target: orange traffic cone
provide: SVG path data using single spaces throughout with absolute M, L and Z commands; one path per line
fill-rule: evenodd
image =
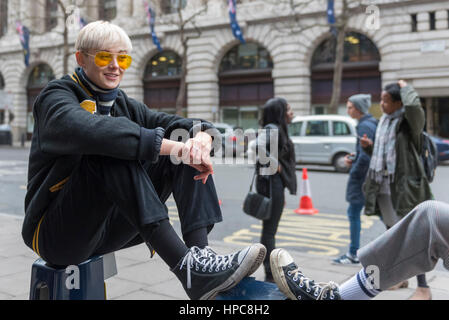
M 301 195 L 299 206 L 294 212 L 298 214 L 307 215 L 313 215 L 318 213 L 319 211 L 313 207 L 311 195 L 311 191 L 308 179 L 307 169 L 303 168 L 302 184 L 300 190 L 300 197 Z

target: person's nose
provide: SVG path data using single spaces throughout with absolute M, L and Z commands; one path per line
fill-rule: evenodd
M 109 67 L 114 69 L 118 69 L 119 67 L 117 59 L 117 56 L 113 56 L 113 58 L 110 64 L 109 63 Z

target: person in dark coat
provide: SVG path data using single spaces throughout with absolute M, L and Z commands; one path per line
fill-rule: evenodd
M 33 107 L 35 123 L 29 161 L 28 180 L 22 236 L 26 244 L 49 264 L 58 266 L 77 265 L 93 256 L 105 254 L 146 242 L 152 256 L 156 251 L 180 281 L 190 299 L 212 299 L 220 292 L 237 284 L 242 278 L 255 271 L 265 257 L 265 248 L 258 243 L 228 255 L 218 255 L 208 245 L 208 234 L 216 223 L 223 221 L 212 176 L 213 169 L 210 157 L 214 127 L 207 121 L 188 119 L 151 110 L 145 105 L 127 96 L 119 87 L 124 72 L 131 64 L 131 41 L 123 29 L 108 22 L 99 21 L 88 24 L 80 31 L 75 45 L 78 67 L 73 74 L 50 82 L 40 93 Z M 165 202 L 172 193 L 176 201 L 183 239 L 179 237 L 169 222 L 168 212 Z M 179 141 L 177 134 L 186 133 L 184 141 Z
M 293 120 L 293 113 L 291 107 L 284 98 L 272 98 L 266 102 L 263 108 L 263 114 L 261 122 L 264 132 L 258 136 L 257 146 L 258 148 L 258 160 L 256 164 L 259 168 L 256 186 L 258 192 L 271 197 L 272 201 L 271 213 L 269 218 L 263 221 L 261 237 L 261 242 L 267 249 L 267 254 L 264 263 L 265 276 L 265 281 L 274 282 L 270 267 L 269 253 L 275 248 L 275 237 L 285 203 L 284 190 L 286 187 L 292 195 L 296 194 L 297 189 L 295 152 L 293 143 L 288 135 L 288 124 Z M 267 156 L 269 166 L 263 164 L 261 160 L 261 159 Z
M 391 228 L 414 208 L 425 201 L 434 199 L 422 162 L 422 135 L 425 124 L 425 116 L 419 96 L 412 86 L 402 79 L 396 83 L 386 84 L 381 96 L 381 106 L 383 113 L 377 128 L 375 142 L 366 137 L 361 139 L 361 145 L 367 153 L 371 154 L 370 166 L 363 189 L 365 196 L 365 215 L 379 215 L 384 223 L 387 229 Z M 425 274 L 417 275 L 417 288 L 410 300 L 431 300 L 431 292 L 426 280 Z M 405 281 L 397 287 L 407 287 L 409 282 Z
M 360 241 L 361 223 L 360 216 L 364 205 L 365 199 L 362 188 L 369 167 L 370 157 L 361 147 L 359 138 L 365 135 L 371 139 L 374 140 L 377 125 L 377 121 L 368 111 L 371 106 L 371 95 L 365 94 L 358 94 L 350 97 L 347 102 L 347 113 L 352 118 L 358 120 L 358 124 L 356 127 L 357 136 L 356 149 L 356 153 L 345 157 L 346 164 L 351 167 L 348 180 L 346 194 L 346 200 L 349 204 L 347 211 L 350 227 L 350 244 L 349 251 L 341 256 L 332 261 L 337 264 L 355 264 L 359 263 L 357 256 L 357 251 L 360 246 Z

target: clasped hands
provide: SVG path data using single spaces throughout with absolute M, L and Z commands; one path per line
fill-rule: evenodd
M 204 132 L 199 132 L 192 138 L 188 139 L 185 143 L 164 139 L 163 138 L 160 154 L 163 155 L 169 155 L 176 158 L 176 160 L 180 160 L 185 164 L 194 168 L 201 173 L 193 177 L 196 180 L 202 180 L 202 183 L 205 184 L 209 175 L 213 173 L 213 168 L 210 156 L 212 145 L 212 139 L 210 135 Z

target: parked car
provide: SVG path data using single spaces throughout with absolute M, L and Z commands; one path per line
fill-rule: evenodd
M 234 127 L 226 123 L 212 123 L 218 130 L 222 135 L 222 147 L 219 153 L 220 154 L 228 156 L 230 155 L 235 156 L 245 153 L 248 147 L 248 137 L 245 136 L 242 128 Z
M 356 142 L 357 137 L 356 130 L 357 121 L 347 116 L 333 115 L 314 115 L 310 116 L 298 116 L 294 118 L 288 129 L 290 137 L 294 144 L 295 148 L 295 155 L 297 163 L 306 164 L 333 165 L 338 172 L 348 172 L 349 168 L 345 164 L 344 157 L 348 154 L 355 152 Z M 248 158 L 255 161 L 255 140 L 248 146 Z
M 357 121 L 347 116 L 333 115 L 315 115 L 311 116 L 299 116 L 295 117 L 289 127 L 289 133 L 295 146 L 295 150 L 296 162 L 304 164 L 312 164 L 333 165 L 338 172 L 348 172 L 349 170 L 345 163 L 344 158 L 347 154 L 355 152 L 356 142 L 357 138 L 356 129 Z
M 449 139 L 446 139 L 434 136 L 430 136 L 432 140 L 433 140 L 437 147 L 438 153 L 438 162 L 448 161 L 449 159 Z

